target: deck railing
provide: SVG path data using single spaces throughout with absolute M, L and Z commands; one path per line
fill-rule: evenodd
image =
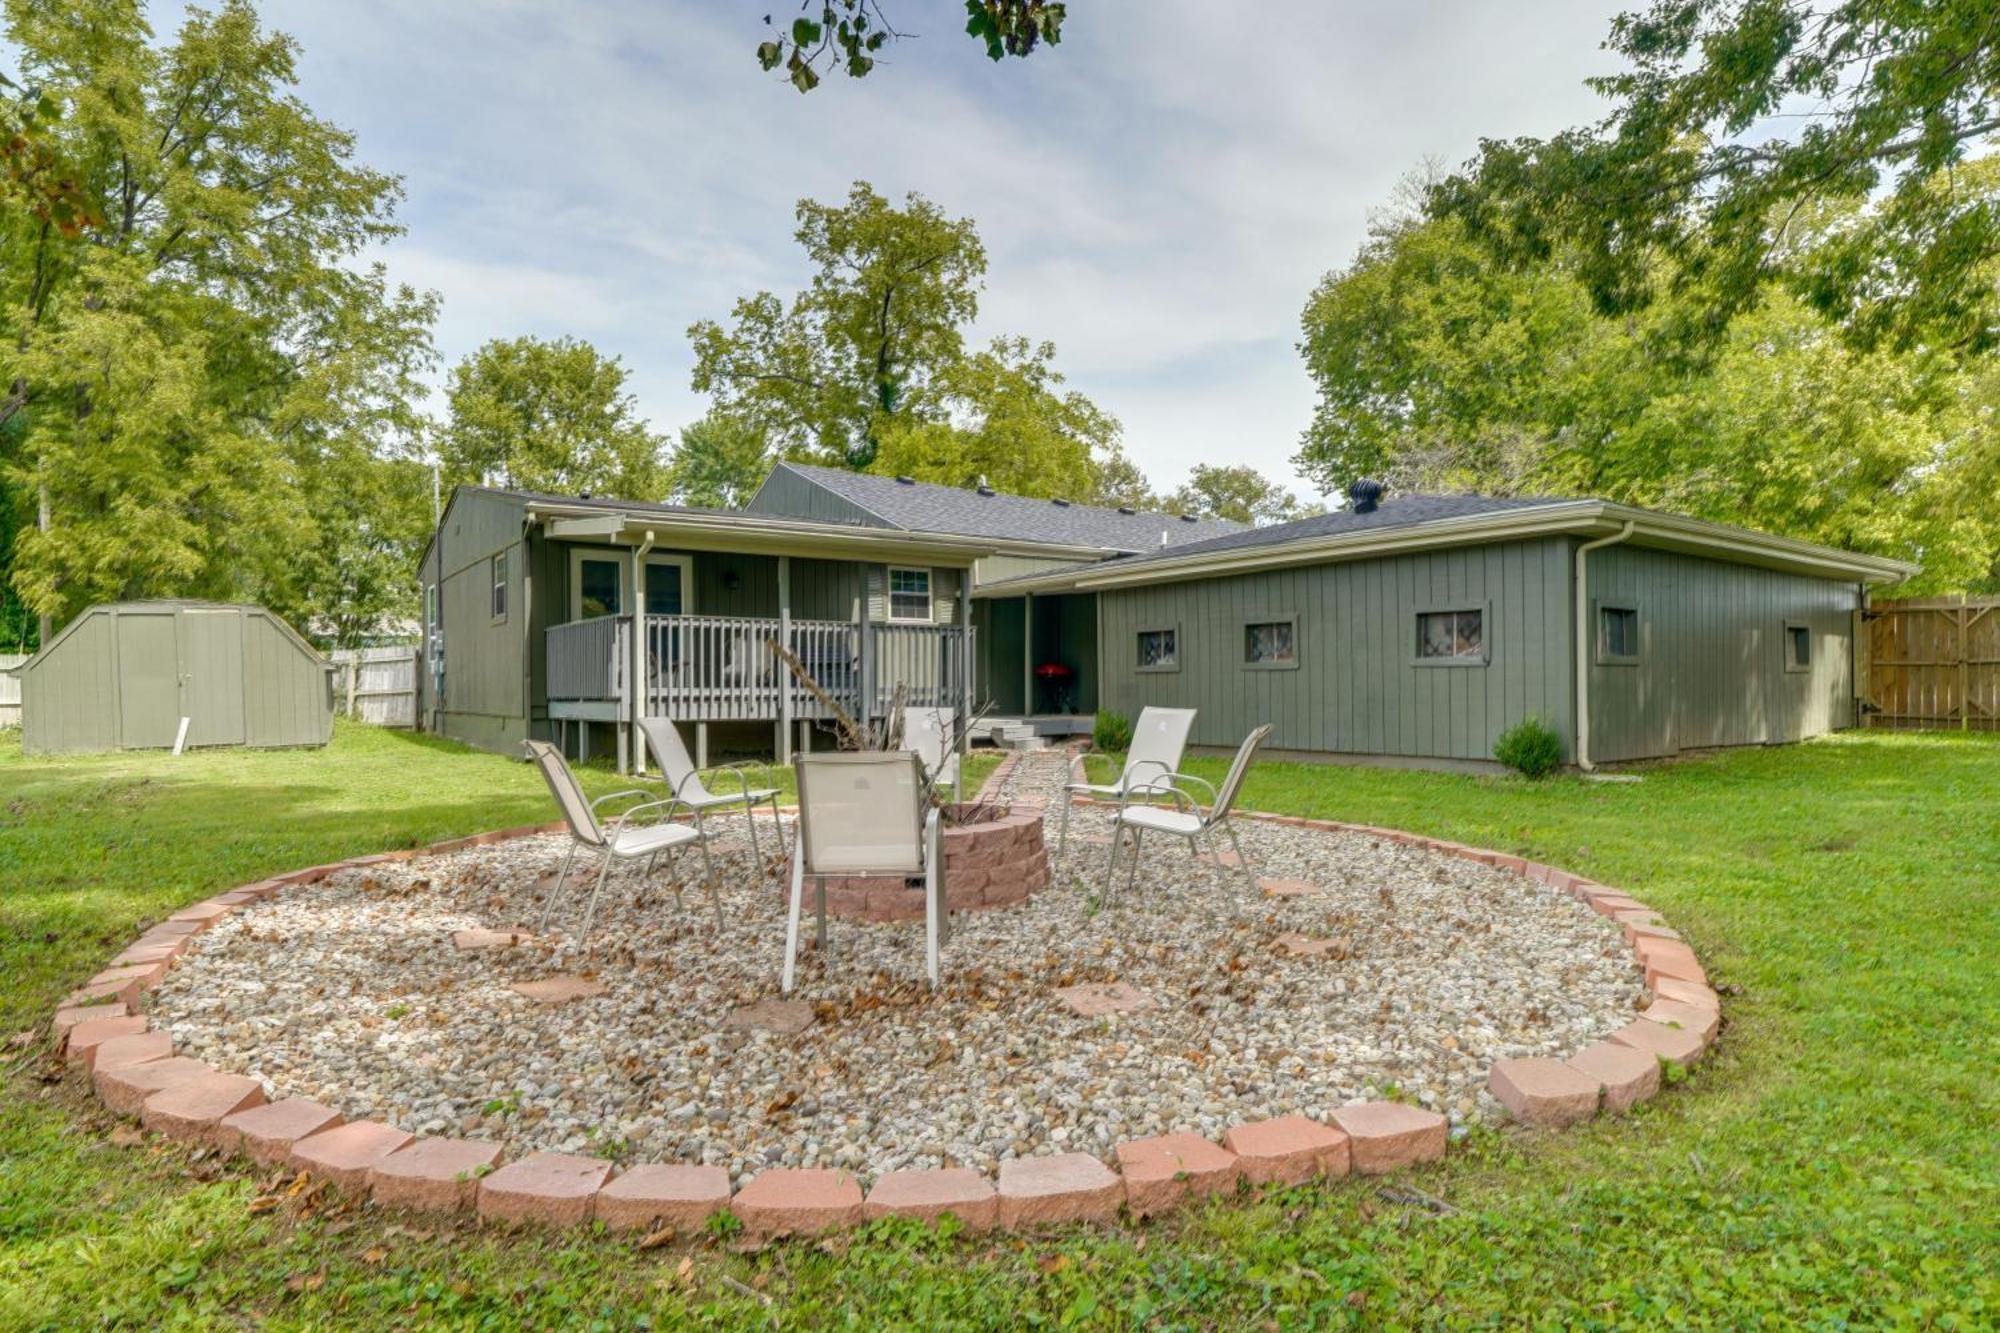
M 774 655 L 770 646 L 786 634 L 786 624 L 775 618 L 677 615 L 644 617 L 645 654 L 643 704 L 644 714 L 700 721 L 826 719 L 829 710 Z M 788 647 L 833 701 L 849 712 L 883 717 L 901 689 L 907 705 L 955 707 L 971 698 L 972 630 L 955 626 L 875 624 L 825 620 L 791 620 Z M 551 703 L 610 705 L 619 721 L 631 718 L 626 682 L 631 673 L 631 616 L 611 616 L 547 627 L 546 636 L 548 696 Z

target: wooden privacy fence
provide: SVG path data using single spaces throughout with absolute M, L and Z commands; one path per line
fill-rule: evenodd
M 1896 730 L 1937 729 L 2000 730 L 2000 596 L 1959 596 L 1877 602 L 1864 615 L 1866 653 L 1857 655 L 1866 727 Z
M 21 726 L 21 683 L 16 677 L 0 674 L 0 728 L 17 727 Z M 0 654 L 0 672 L 21 665 L 30 659 L 26 654 Z
M 417 648 L 408 646 L 336 650 L 328 655 L 339 670 L 334 682 L 336 706 L 343 715 L 378 725 L 407 728 L 415 726 L 416 708 Z

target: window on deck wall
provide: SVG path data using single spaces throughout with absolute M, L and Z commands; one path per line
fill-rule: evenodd
M 891 621 L 928 623 L 933 619 L 930 569 L 891 567 L 888 571 L 889 617 Z
M 1417 617 L 1417 657 L 1420 662 L 1451 663 L 1472 663 L 1485 661 L 1484 614 L 1480 608 L 1421 612 Z

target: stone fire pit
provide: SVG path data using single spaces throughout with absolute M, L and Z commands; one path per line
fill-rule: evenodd
M 1051 883 L 1041 806 L 1014 806 L 967 802 L 944 806 L 944 867 L 947 907 L 954 911 L 1016 906 Z M 877 922 L 920 920 L 925 916 L 922 880 L 882 877 L 827 878 L 827 912 L 838 917 Z M 780 890 L 789 900 L 790 866 L 786 864 Z M 816 900 L 808 884 L 808 911 Z

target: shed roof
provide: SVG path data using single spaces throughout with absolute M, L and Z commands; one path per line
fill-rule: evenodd
M 773 468 L 800 476 L 881 520 L 884 525 L 905 530 L 980 536 L 1001 540 L 1138 553 L 1174 547 L 1245 530 L 1245 526 L 1229 520 L 1147 512 L 978 490 L 782 461 Z

